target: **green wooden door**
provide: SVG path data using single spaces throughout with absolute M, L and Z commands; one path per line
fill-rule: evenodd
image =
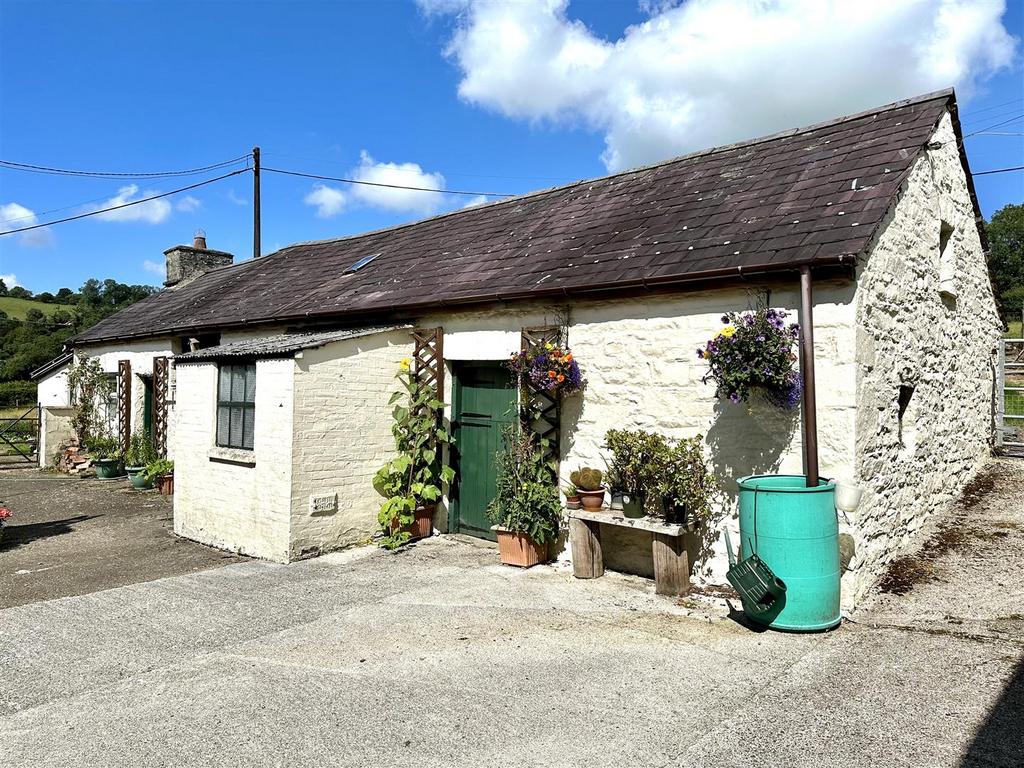
M 144 385 L 143 412 L 143 430 L 147 438 L 151 441 L 153 440 L 153 426 L 152 422 L 153 400 L 153 379 L 150 377 L 141 377 Z
M 458 480 L 452 504 L 452 530 L 483 538 L 494 539 L 485 511 L 495 494 L 496 484 L 495 454 L 502 448 L 502 426 L 515 422 L 516 394 L 509 371 L 499 364 L 463 363 L 455 365 L 453 403 L 455 447 L 454 452 Z

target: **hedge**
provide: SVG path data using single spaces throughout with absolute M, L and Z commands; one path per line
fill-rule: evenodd
M 35 383 L 28 381 L 9 381 L 0 383 L 0 407 L 11 407 L 35 405 L 37 401 L 37 389 Z

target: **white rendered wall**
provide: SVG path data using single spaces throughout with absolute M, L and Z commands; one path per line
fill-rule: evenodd
M 403 330 L 333 343 L 318 349 L 305 350 L 295 361 L 294 408 L 294 441 L 291 502 L 290 557 L 296 559 L 367 541 L 378 528 L 377 515 L 383 499 L 373 490 L 372 479 L 376 471 L 394 455 L 390 396 L 400 385 L 394 378 L 402 359 L 412 356 L 413 345 L 408 331 Z M 337 505 L 335 512 L 314 512 L 309 501 L 313 495 L 336 495 Z
M 218 366 L 214 363 L 177 364 L 177 425 L 173 435 L 175 462 L 174 533 L 209 545 L 280 562 L 289 561 L 289 546 L 292 458 L 294 359 L 257 361 L 254 438 L 253 451 L 233 451 L 216 448 L 216 409 Z M 254 467 L 231 462 L 253 461 Z

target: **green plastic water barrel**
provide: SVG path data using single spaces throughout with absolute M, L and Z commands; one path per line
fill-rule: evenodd
M 835 482 L 821 478 L 817 487 L 808 487 L 803 475 L 757 475 L 739 478 L 741 559 L 755 552 L 787 586 L 786 594 L 768 613 L 758 614 L 744 607 L 752 620 L 773 628 L 794 631 L 818 631 L 836 626 L 840 620 L 840 569 L 837 516 L 834 504 Z

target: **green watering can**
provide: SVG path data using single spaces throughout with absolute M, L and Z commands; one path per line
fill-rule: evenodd
M 740 596 L 746 612 L 755 616 L 761 616 L 769 613 L 777 602 L 785 596 L 787 588 L 785 583 L 775 575 L 767 564 L 755 553 L 737 563 L 733 550 L 728 530 L 724 530 L 730 567 L 726 575 L 729 582 Z

